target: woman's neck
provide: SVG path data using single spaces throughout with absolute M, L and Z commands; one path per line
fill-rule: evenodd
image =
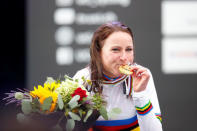
M 103 74 L 108 77 L 112 79 L 117 79 L 115 78 L 119 77 L 123 75 L 115 75 L 109 72 L 103 71 Z

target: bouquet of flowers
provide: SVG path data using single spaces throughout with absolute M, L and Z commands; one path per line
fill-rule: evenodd
M 86 90 L 86 87 L 92 84 L 91 80 L 88 80 L 83 77 L 79 80 L 80 79 L 73 79 L 66 75 L 63 81 L 59 80 L 55 80 L 51 77 L 48 77 L 46 82 L 42 85 L 38 85 L 38 87 L 34 87 L 34 90 L 31 91 L 18 89 L 18 91 L 12 91 L 9 93 L 5 93 L 9 96 L 3 99 L 8 101 L 7 105 L 8 104 L 13 103 L 17 103 L 20 107 L 21 105 L 22 113 L 17 114 L 17 120 L 20 122 L 30 122 L 37 118 L 34 116 L 42 116 L 40 117 L 49 116 L 52 114 L 58 113 L 61 115 L 56 115 L 58 118 L 55 124 L 54 129 L 60 129 L 73 130 L 75 126 L 76 121 L 79 121 L 85 123 L 88 119 L 93 113 L 95 111 L 99 112 L 99 113 L 104 119 L 108 119 L 109 114 L 110 116 L 120 113 L 120 108 L 115 108 L 108 112 L 105 107 L 106 103 L 103 99 L 102 95 L 95 93 L 91 93 Z M 63 127 L 59 124 L 63 122 Z M 48 117 L 45 121 L 49 121 Z M 67 121 L 63 121 L 64 118 Z

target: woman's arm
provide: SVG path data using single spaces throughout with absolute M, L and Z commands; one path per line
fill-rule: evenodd
M 161 114 L 159 104 L 155 87 L 154 83 L 153 78 L 150 71 L 147 68 L 147 72 L 149 75 L 148 81 L 144 90 L 137 92 L 136 93 L 134 89 L 133 92 L 133 98 L 136 109 L 138 120 L 140 127 L 140 131 L 162 131 L 161 116 Z M 134 81 L 135 83 L 135 79 L 134 77 Z M 143 68 L 142 70 L 144 70 Z M 139 86 L 138 88 L 140 88 Z

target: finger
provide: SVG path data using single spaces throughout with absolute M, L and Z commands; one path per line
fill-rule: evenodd
M 147 71 L 147 69 L 145 68 L 140 68 L 136 71 L 136 75 L 139 76 L 140 76 L 146 73 Z
M 147 70 L 147 69 L 141 66 L 137 65 L 138 66 L 132 66 L 131 68 L 132 72 L 133 72 L 137 75 L 139 75 Z
M 145 72 L 141 73 L 141 76 L 143 80 L 149 80 L 150 76 L 149 72 L 146 70 Z
M 131 71 L 134 73 L 138 72 L 137 71 L 140 67 L 135 65 L 133 66 L 131 66 Z

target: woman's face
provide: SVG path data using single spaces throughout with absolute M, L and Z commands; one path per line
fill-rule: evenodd
M 102 64 L 104 69 L 103 73 L 109 76 L 110 77 L 114 77 L 121 76 L 121 74 L 119 71 L 119 66 L 122 65 L 130 63 L 132 64 L 134 59 L 133 45 L 133 41 L 131 35 L 125 32 L 119 31 L 117 32 L 115 32 L 110 35 L 109 36 L 104 42 L 104 44 L 101 50 L 101 56 Z

